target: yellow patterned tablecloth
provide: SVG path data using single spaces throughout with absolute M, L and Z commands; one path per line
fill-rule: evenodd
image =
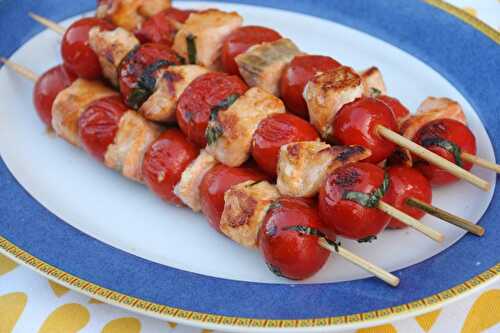
M 51 333 L 97 332 L 110 333 L 202 333 L 211 331 L 192 328 L 149 318 L 125 311 L 89 298 L 45 279 L 27 268 L 19 266 L 9 259 L 0 255 L 0 333 L 21 333 L 28 332 Z M 500 332 L 500 280 L 486 290 L 455 303 L 440 310 L 394 323 L 355 331 L 355 333 L 451 333 L 455 332 L 468 333 L 487 333 Z M 470 14 L 476 16 L 494 28 L 500 30 L 500 0 L 448 0 L 454 5 L 465 10 Z

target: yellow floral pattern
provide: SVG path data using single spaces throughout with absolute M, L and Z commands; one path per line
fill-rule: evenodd
M 9 258 L 0 255 L 0 333 L 32 332 L 45 333 L 64 333 L 91 332 L 114 333 L 168 332 L 177 333 L 189 332 L 210 333 L 215 332 L 207 329 L 194 330 L 171 322 L 163 322 L 131 313 L 105 304 L 98 300 L 81 295 L 52 281 L 48 281 L 25 268 L 19 266 Z M 459 332 L 463 333 L 500 332 L 500 281 L 497 281 L 493 286 L 479 294 L 435 311 L 395 323 L 360 329 L 349 333 L 424 333 Z M 500 31 L 500 0 L 485 0 L 481 7 L 478 0 L 448 0 L 447 2 L 461 8 L 470 15 L 485 21 Z M 491 16 L 491 12 L 496 12 L 497 16 Z M 483 6 L 487 1 L 490 7 Z

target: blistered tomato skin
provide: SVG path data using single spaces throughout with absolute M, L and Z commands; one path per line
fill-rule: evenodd
M 52 109 L 53 103 L 59 93 L 63 90 L 71 85 L 78 77 L 70 72 L 61 64 L 50 69 L 42 75 L 40 76 L 35 85 L 33 95 L 33 102 L 36 110 L 40 118 L 47 127 L 51 129 L 52 123 Z
M 146 184 L 152 191 L 165 201 L 177 205 L 182 205 L 181 200 L 174 194 L 174 187 L 180 180 L 183 172 L 198 155 L 199 151 L 194 145 L 187 141 L 184 135 L 178 129 L 167 129 L 150 147 L 145 155 L 143 165 L 143 172 Z
M 380 233 L 389 223 L 390 217 L 375 207 L 372 208 L 366 207 L 357 202 L 345 199 L 344 195 L 349 192 L 359 192 L 369 194 L 380 188 L 384 180 L 384 170 L 373 164 L 357 162 L 349 164 L 337 169 L 329 175 L 326 181 L 320 189 L 319 200 L 319 210 L 322 221 L 325 227 L 345 237 L 362 241 L 370 239 Z
M 400 124 L 410 116 L 410 112 L 409 111 L 398 99 L 385 95 L 381 95 L 381 96 L 376 97 L 376 99 L 380 100 L 390 107 L 395 117 L 396 121 Z
M 303 97 L 303 92 L 306 85 L 313 77 L 320 73 L 330 71 L 342 65 L 332 58 L 327 56 L 313 55 L 303 55 L 301 56 L 296 56 L 283 72 L 280 84 L 280 94 L 287 108 L 287 110 L 304 119 L 309 119 L 309 117 L 307 105 Z
M 385 103 L 376 99 L 369 97 L 362 97 L 348 104 L 344 105 L 336 115 L 333 122 L 333 135 L 341 144 L 348 145 L 360 145 L 371 150 L 372 154 L 366 161 L 372 163 L 378 163 L 384 160 L 393 153 L 396 147 L 393 143 L 380 136 L 377 132 L 377 126 L 381 125 L 389 129 L 398 132 L 398 127 L 393 112 Z
M 409 198 L 417 199 L 426 203 L 431 204 L 432 200 L 432 190 L 429 181 L 416 169 L 405 166 L 398 166 L 387 169 L 390 180 L 390 185 L 389 189 L 384 197 L 384 201 L 401 211 L 417 219 L 421 219 L 426 213 L 421 210 L 410 206 L 405 202 Z M 407 225 L 391 217 L 388 227 L 392 229 L 397 229 L 406 228 Z
M 212 72 L 203 75 L 194 80 L 185 90 L 181 95 L 178 101 L 176 112 L 177 121 L 180 128 L 190 141 L 201 147 L 206 146 L 207 142 L 205 135 L 206 129 L 210 118 L 211 110 L 229 96 L 234 94 L 243 95 L 249 87 L 238 77 L 219 72 Z
M 265 175 L 253 168 L 247 167 L 242 167 L 234 168 L 219 164 L 212 168 L 204 177 L 200 185 L 200 196 L 203 215 L 207 218 L 210 224 L 215 230 L 220 231 L 219 223 L 224 209 L 224 193 L 232 186 L 247 181 L 260 181 L 266 179 Z
M 295 142 L 306 141 L 314 141 L 320 138 L 313 126 L 301 118 L 288 113 L 283 114 L 275 114 L 261 121 L 253 137 L 251 152 L 252 156 L 262 170 L 271 176 L 275 176 L 277 171 L 277 166 L 280 148 L 283 145 Z
M 97 56 L 94 51 L 90 48 L 89 41 L 89 31 L 94 27 L 98 26 L 104 30 L 112 30 L 116 27 L 109 22 L 96 18 L 83 18 L 73 23 L 66 31 L 63 37 L 61 45 L 61 51 L 65 66 L 79 77 L 90 80 L 96 80 L 100 78 L 102 73 L 101 67 Z
M 414 137 L 414 142 L 441 156 L 451 162 L 457 164 L 455 154 L 436 143 L 443 140 L 452 143 L 458 147 L 460 152 L 465 152 L 474 155 L 476 154 L 476 141 L 474 135 L 467 126 L 455 120 L 449 119 L 440 119 L 429 123 L 420 129 Z M 440 168 L 425 161 L 417 159 L 414 166 L 421 171 L 428 180 L 434 185 L 440 186 L 449 184 L 459 180 L 454 176 Z M 472 168 L 472 164 L 462 160 L 462 168 L 469 170 Z
M 251 47 L 258 44 L 275 41 L 281 38 L 281 35 L 277 32 L 269 28 L 258 26 L 245 26 L 237 29 L 230 34 L 225 40 L 223 44 L 221 59 L 223 69 L 226 73 L 234 75 L 239 75 L 239 70 L 235 60 L 237 56 L 246 51 Z
M 259 248 L 268 266 L 273 273 L 286 278 L 294 280 L 302 280 L 312 276 L 320 270 L 324 265 L 329 256 L 330 252 L 321 247 L 318 242 L 318 236 L 304 234 L 290 228 L 298 226 L 312 228 L 320 231 L 323 229 L 317 210 L 305 202 L 300 199 L 285 199 L 287 198 L 276 201 L 268 212 L 259 233 Z
M 82 140 L 84 149 L 95 158 L 100 161 L 104 161 L 104 157 L 108 148 L 113 142 L 119 127 L 120 119 L 127 110 L 127 108 L 123 103 L 120 96 L 112 96 L 100 99 L 90 104 L 81 116 L 79 120 L 79 134 Z
M 176 53 L 166 45 L 155 43 L 146 43 L 141 45 L 135 50 L 130 52 L 128 56 L 123 60 L 118 70 L 120 91 L 122 95 L 125 104 L 130 107 L 135 109 L 140 107 L 136 101 L 132 101 L 131 97 L 135 88 L 140 88 L 139 81 L 145 72 L 148 66 L 156 64 L 160 61 L 164 61 L 167 65 L 161 67 L 166 67 L 169 65 L 179 65 L 180 61 Z M 154 75 L 154 71 L 148 74 Z
M 178 23 L 184 23 L 193 11 L 189 10 L 183 10 L 172 7 L 155 15 L 146 20 L 139 29 L 135 31 L 135 35 L 139 39 L 141 43 L 160 43 L 168 46 L 172 46 L 177 30 Z

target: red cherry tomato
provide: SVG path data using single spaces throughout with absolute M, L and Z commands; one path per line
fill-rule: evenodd
M 104 30 L 112 30 L 116 27 L 109 22 L 96 18 L 83 18 L 73 23 L 66 31 L 62 39 L 61 48 L 62 56 L 66 67 L 80 77 L 89 80 L 95 80 L 101 78 L 101 67 L 97 56 L 94 51 L 90 48 L 89 41 L 89 31 L 94 27 L 98 26 Z
M 389 189 L 384 197 L 384 201 L 403 212 L 417 219 L 421 219 L 426 213 L 421 210 L 410 206 L 405 203 L 408 198 L 414 198 L 424 202 L 430 204 L 432 200 L 432 190 L 429 182 L 418 170 L 405 166 L 398 166 L 387 169 L 390 180 L 390 185 Z M 407 227 L 407 225 L 392 217 L 388 226 L 390 229 L 398 229 Z
M 120 91 L 123 97 L 125 104 L 134 109 L 138 109 L 147 98 L 152 91 L 149 89 L 155 87 L 144 87 L 140 85 L 140 81 L 143 75 L 147 74 L 152 78 L 156 74 L 154 70 L 148 73 L 146 72 L 151 70 L 151 65 L 157 65 L 161 61 L 165 62 L 162 68 L 172 64 L 179 65 L 180 61 L 176 53 L 166 45 L 155 43 L 148 43 L 140 45 L 136 50 L 130 52 L 122 62 L 119 68 L 119 79 Z
M 50 69 L 41 76 L 40 76 L 35 85 L 33 95 L 33 102 L 36 110 L 40 118 L 45 124 L 46 126 L 50 128 L 52 124 L 52 105 L 58 94 L 63 90 L 71 85 L 77 78 L 75 75 L 68 71 L 66 69 L 63 65 L 59 65 Z
M 79 120 L 79 134 L 82 140 L 85 150 L 97 159 L 103 161 L 108 148 L 113 142 L 119 127 L 119 123 L 122 116 L 128 109 L 122 102 L 120 96 L 112 96 L 100 99 L 90 104 L 81 116 Z
M 305 234 L 295 230 L 291 230 L 288 228 L 299 226 L 312 228 L 318 230 L 322 229 L 321 221 L 316 209 L 311 207 L 305 202 L 299 199 L 281 199 L 276 202 L 276 207 L 269 210 L 265 218 L 262 226 L 259 232 L 259 248 L 265 259 L 266 263 L 272 272 L 280 276 L 295 280 L 303 280 L 313 275 L 322 268 L 329 256 L 330 252 L 321 247 L 318 242 L 318 236 Z
M 319 73 L 329 71 L 341 66 L 341 64 L 332 58 L 327 56 L 313 55 L 304 55 L 302 56 L 296 56 L 283 72 L 280 83 L 280 94 L 288 110 L 293 113 L 305 119 L 309 119 L 309 117 L 307 105 L 303 97 L 303 92 L 307 82 Z
M 192 10 L 183 10 L 172 7 L 147 19 L 135 33 L 136 37 L 140 40 L 141 43 L 160 43 L 171 47 L 178 29 L 176 23 L 184 23 L 192 12 L 196 12 Z
M 368 240 L 380 233 L 389 223 L 390 217 L 375 207 L 370 208 L 352 200 L 345 199 L 345 194 L 354 192 L 370 194 L 382 186 L 384 179 L 384 170 L 370 163 L 362 163 L 358 162 L 349 164 L 337 169 L 329 175 L 326 181 L 320 189 L 319 200 L 319 212 L 325 227 L 333 230 L 338 234 L 352 239 L 356 239 L 361 241 Z
M 410 115 L 409 111 L 398 99 L 385 95 L 381 95 L 381 96 L 376 97 L 376 99 L 380 100 L 390 107 L 392 110 L 399 127 Z
M 204 177 L 200 185 L 200 195 L 202 211 L 207 218 L 211 226 L 218 231 L 220 230 L 219 224 L 224 208 L 224 195 L 227 190 L 234 185 L 250 180 L 255 181 L 265 180 L 267 178 L 262 174 L 253 168 L 243 167 L 234 168 L 219 164 L 212 168 Z
M 272 176 L 276 175 L 277 165 L 281 146 L 289 143 L 303 141 L 311 141 L 318 140 L 319 137 L 314 127 L 304 120 L 294 115 L 285 113 L 286 114 L 274 114 L 261 121 L 253 137 L 251 154 L 261 169 Z
M 460 158 L 458 162 L 452 149 L 444 148 L 451 143 L 458 149 L 457 153 L 465 152 L 474 155 L 476 154 L 476 141 L 474 135 L 467 126 L 455 120 L 449 119 L 439 119 L 431 122 L 420 129 L 414 137 L 415 142 L 425 147 L 431 151 L 456 164 L 460 164 Z M 454 176 L 434 165 L 422 160 L 415 161 L 415 167 L 419 169 L 434 185 L 445 185 L 459 180 Z M 470 170 L 473 165 L 462 160 L 461 166 L 465 169 Z
M 381 137 L 377 132 L 377 126 L 381 125 L 392 130 L 397 132 L 398 128 L 392 110 L 383 102 L 373 98 L 367 97 L 362 97 L 349 104 L 344 105 L 336 115 L 333 122 L 333 133 L 336 139 L 341 143 L 345 145 L 360 145 L 371 150 L 372 154 L 366 161 L 373 163 L 377 163 L 384 160 L 393 153 L 396 147 L 393 143 Z
M 269 28 L 258 26 L 245 26 L 237 29 L 230 34 L 225 40 L 222 47 L 222 52 L 221 59 L 223 70 L 228 73 L 234 75 L 240 75 L 235 59 L 238 55 L 245 52 L 252 46 L 266 42 L 270 42 L 275 41 L 281 38 L 281 35 L 277 32 Z
M 219 72 L 212 72 L 203 75 L 194 80 L 185 90 L 181 95 L 178 101 L 176 112 L 177 121 L 181 129 L 191 142 L 195 143 L 203 148 L 207 143 L 205 134 L 212 108 L 216 106 L 230 95 L 235 94 L 241 95 L 245 93 L 248 88 L 244 82 L 238 77 Z
M 181 200 L 173 192 L 175 186 L 180 180 L 183 172 L 187 167 L 198 155 L 199 151 L 194 145 L 190 143 L 180 131 L 176 129 L 167 129 L 150 147 L 145 155 L 143 165 L 143 172 L 146 184 L 152 191 L 165 201 L 178 205 L 182 204 Z

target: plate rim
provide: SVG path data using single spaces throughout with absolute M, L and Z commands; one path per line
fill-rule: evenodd
M 109 304 L 128 310 L 155 318 L 198 327 L 208 329 L 238 330 L 244 328 L 262 332 L 279 330 L 292 331 L 299 328 L 311 331 L 322 331 L 326 329 L 355 329 L 394 321 L 430 312 L 468 296 L 483 289 L 499 280 L 500 272 L 500 262 L 481 273 L 451 288 L 430 296 L 408 303 L 392 307 L 350 315 L 300 320 L 266 319 L 259 319 L 216 315 L 194 311 L 189 311 L 152 302 L 136 297 L 117 292 L 80 278 L 45 262 L 25 251 L 0 235 L 0 253 L 20 264 L 53 281 L 73 290 Z
M 495 265 L 466 281 L 451 288 L 407 304 L 352 315 L 301 320 L 281 319 L 258 319 L 238 317 L 232 317 L 185 310 L 155 303 L 114 291 L 103 287 L 75 276 L 47 263 L 24 250 L 0 235 L 0 253 L 30 268 L 52 280 L 95 298 L 137 312 L 159 318 L 199 326 L 220 329 L 237 329 L 246 328 L 266 330 L 280 328 L 289 329 L 300 328 L 305 329 L 354 328 L 382 322 L 392 321 L 434 310 L 468 295 L 473 292 L 483 288 L 497 280 L 500 273 L 500 262 Z M 465 11 L 441 0 L 423 0 L 428 4 L 452 15 L 479 31 L 500 45 L 500 33 Z

